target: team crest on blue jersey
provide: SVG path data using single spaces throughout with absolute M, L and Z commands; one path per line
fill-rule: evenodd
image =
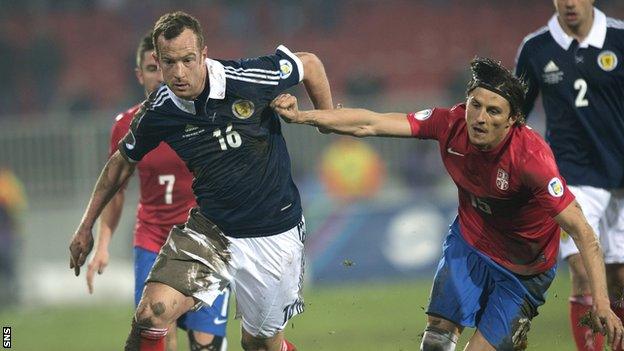
M 607 50 L 605 50 L 600 53 L 597 58 L 597 62 L 600 68 L 605 71 L 609 72 L 614 70 L 616 67 L 618 63 L 618 59 L 615 53 L 611 51 Z
M 496 184 L 497 188 L 504 191 L 508 189 L 509 187 L 509 174 L 504 170 L 500 168 L 499 168 L 497 172 Z
M 280 75 L 281 79 L 285 79 L 289 77 L 293 71 L 293 67 L 291 62 L 290 61 L 285 59 L 281 59 L 279 62 L 280 68 Z
M 554 197 L 559 197 L 563 196 L 564 192 L 564 189 L 563 184 L 559 178 L 556 177 L 551 179 L 548 183 L 548 192 Z
M 232 112 L 237 118 L 242 119 L 246 119 L 252 116 L 255 111 L 255 107 L 253 102 L 248 100 L 242 100 L 240 99 L 235 101 L 232 105 Z
M 423 121 L 429 118 L 432 114 L 433 110 L 431 109 L 425 109 L 427 110 L 422 110 L 414 114 L 414 118 L 418 120 Z

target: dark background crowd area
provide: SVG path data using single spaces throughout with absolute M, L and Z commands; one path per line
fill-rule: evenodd
M 314 52 L 323 60 L 335 94 L 354 104 L 367 105 L 386 99 L 408 99 L 412 96 L 443 96 L 447 102 L 462 98 L 466 62 L 477 54 L 497 58 L 511 68 L 518 45 L 525 35 L 544 25 L 553 12 L 552 1 L 538 0 L 424 0 L 416 1 L 402 0 L 380 1 L 362 0 L 190 1 L 130 1 L 126 0 L 54 1 L 0 1 L 0 73 L 5 91 L 0 98 L 0 116 L 7 118 L 38 118 L 53 111 L 83 119 L 92 110 L 115 111 L 127 108 L 143 98 L 133 73 L 135 48 L 142 34 L 149 30 L 156 19 L 166 11 L 182 9 L 196 16 L 202 22 L 210 58 L 233 58 L 271 53 L 278 44 L 284 44 L 293 50 Z M 612 17 L 624 15 L 624 1 L 603 1 L 596 4 Z

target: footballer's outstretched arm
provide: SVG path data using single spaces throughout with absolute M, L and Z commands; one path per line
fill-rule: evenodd
M 554 218 L 559 225 L 571 236 L 579 250 L 589 279 L 593 299 L 594 317 L 593 324 L 603 331 L 607 333 L 609 342 L 613 344 L 613 349 L 619 349 L 614 346 L 619 345 L 624 348 L 624 341 L 623 337 L 624 329 L 620 320 L 611 310 L 606 281 L 605 267 L 602 250 L 595 234 L 593 230 L 586 220 L 580 206 L 575 200 Z
M 364 109 L 349 109 L 351 108 L 299 111 L 296 97 L 288 94 L 282 94 L 272 101 L 271 106 L 286 122 L 291 123 L 307 124 L 326 129 L 334 133 L 352 135 L 357 137 L 376 136 L 386 136 L 407 137 L 411 137 L 411 128 L 405 113 L 379 113 Z
M 76 276 L 80 274 L 80 268 L 84 263 L 93 246 L 92 227 L 106 205 L 133 172 L 135 168 L 135 164 L 127 161 L 118 150 L 110 158 L 104 167 L 98 179 L 80 224 L 72 238 L 70 245 L 70 268 L 74 269 Z

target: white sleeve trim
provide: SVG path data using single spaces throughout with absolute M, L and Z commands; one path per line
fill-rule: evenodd
M 304 70 L 302 61 L 293 53 L 286 47 L 283 45 L 279 45 L 276 50 L 276 51 L 280 51 L 284 53 L 292 59 L 296 64 L 298 70 L 299 78 L 299 82 L 303 81 L 304 75 Z

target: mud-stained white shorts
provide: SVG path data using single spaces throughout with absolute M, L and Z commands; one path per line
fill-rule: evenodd
M 236 295 L 237 307 L 237 317 L 241 318 L 243 328 L 249 333 L 255 336 L 270 337 L 283 330 L 291 316 L 304 312 L 303 288 L 305 224 L 303 218 L 299 225 L 281 234 L 266 237 L 246 238 L 229 238 L 232 257 L 230 271 L 233 278 L 232 287 Z
M 236 297 L 237 305 L 237 317 L 241 318 L 243 328 L 251 335 L 262 337 L 270 337 L 283 330 L 290 318 L 304 311 L 303 288 L 305 225 L 304 219 L 296 226 L 285 232 L 271 236 L 244 238 L 226 237 L 219 228 L 193 209 L 185 226 L 174 226 L 167 241 L 163 246 L 149 276 L 147 281 L 161 282 L 174 288 L 187 296 L 192 296 L 202 303 L 211 305 L 224 288 L 230 285 Z
M 575 195 L 577 201 L 580 205 L 587 220 L 598 236 L 604 255 L 605 264 L 618 263 L 624 263 L 624 189 L 613 190 L 609 190 L 587 186 L 569 186 L 570 191 Z M 560 247 L 561 257 L 565 259 L 570 256 L 579 252 L 575 244 L 569 235 L 562 232 Z

